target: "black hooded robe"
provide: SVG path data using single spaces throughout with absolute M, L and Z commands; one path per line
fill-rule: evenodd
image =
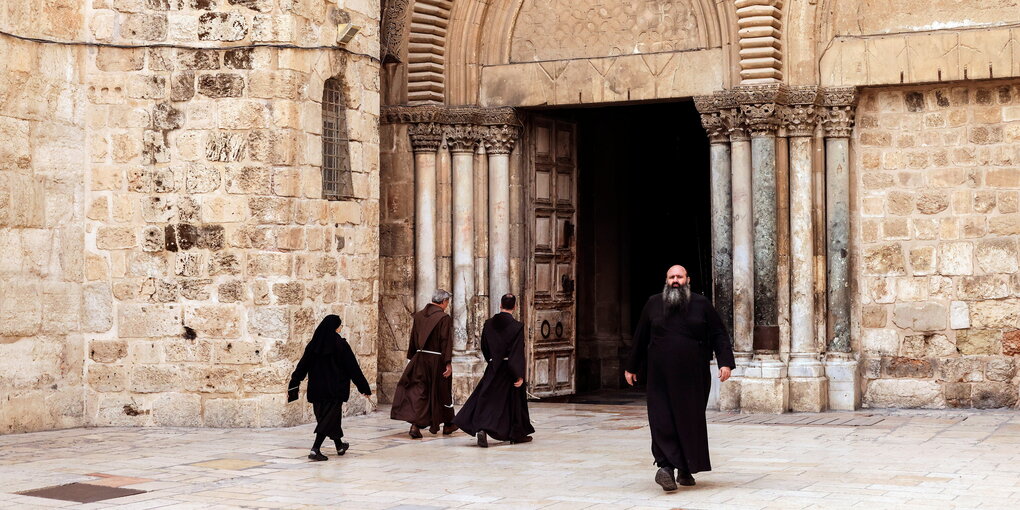
M 343 435 L 341 423 L 343 403 L 349 400 L 351 381 L 355 384 L 362 394 L 371 395 L 371 389 L 348 342 L 336 332 L 342 322 L 337 315 L 329 315 L 319 324 L 295 369 L 288 385 L 288 402 L 297 400 L 300 382 L 308 376 L 307 399 L 312 404 L 317 423 L 315 434 L 323 434 L 338 442 Z
M 637 374 L 643 366 L 647 366 L 647 407 L 652 443 L 652 452 L 657 465 L 686 469 L 693 473 L 711 470 L 705 412 L 711 385 L 710 359 L 714 353 L 720 367 L 734 368 L 735 364 L 729 336 L 718 314 L 706 297 L 692 293 L 685 311 L 665 313 L 662 293 L 650 297 L 643 309 L 634 336 L 634 347 L 627 365 L 627 371 Z
M 481 350 L 488 364 L 478 385 L 454 419 L 454 423 L 471 436 L 482 430 L 489 436 L 499 441 L 518 440 L 535 432 L 531 423 L 527 404 L 526 385 L 514 388 L 513 383 L 525 376 L 525 358 L 523 324 L 513 318 L 510 313 L 500 312 L 485 322 L 481 337 Z

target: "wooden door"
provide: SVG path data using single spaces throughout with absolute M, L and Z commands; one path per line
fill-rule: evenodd
M 530 191 L 527 205 L 529 226 L 527 289 L 525 310 L 527 314 L 529 380 L 531 393 L 538 397 L 571 394 L 575 393 L 576 346 L 575 323 L 576 302 L 575 298 L 577 197 L 576 124 L 535 115 L 531 117 L 528 130 Z

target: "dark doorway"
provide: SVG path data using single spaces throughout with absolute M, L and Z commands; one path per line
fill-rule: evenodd
M 661 291 L 667 269 L 674 264 L 684 264 L 692 278 L 692 291 L 711 296 L 709 144 L 692 101 L 564 110 L 558 113 L 578 123 L 578 179 L 577 362 L 577 387 L 579 392 L 624 387 L 622 372 L 630 347 L 633 330 L 647 297 Z

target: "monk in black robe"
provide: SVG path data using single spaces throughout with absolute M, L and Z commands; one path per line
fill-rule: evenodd
M 481 350 L 488 364 L 478 385 L 454 419 L 454 423 L 463 431 L 476 436 L 478 447 L 488 447 L 487 436 L 513 443 L 529 442 L 534 429 L 531 424 L 524 381 L 525 371 L 524 332 L 523 324 L 513 318 L 512 313 L 516 307 L 516 296 L 507 293 L 501 299 L 500 311 L 484 323 L 481 339 Z
M 351 381 L 365 397 L 371 396 L 371 389 L 349 344 L 339 333 L 342 321 L 338 315 L 328 315 L 318 325 L 291 377 L 288 387 L 288 403 L 297 400 L 301 381 L 308 376 L 307 399 L 312 404 L 317 423 L 315 431 L 316 436 L 308 459 L 316 461 L 328 460 L 320 449 L 325 438 L 329 437 L 335 442 L 337 455 L 344 455 L 350 445 L 342 441 L 343 433 L 341 422 L 344 402 L 349 401 Z
M 391 419 L 409 422 L 411 426 L 409 432 L 411 438 L 419 440 L 422 436 L 420 429 L 428 427 L 433 435 L 439 431 L 440 424 L 444 424 L 443 435 L 450 435 L 458 428 L 453 423 L 454 414 L 452 394 L 452 318 L 446 313 L 451 297 L 447 291 L 439 289 L 435 292 L 431 302 L 413 315 L 413 322 L 408 345 L 407 357 L 409 361 L 396 386 L 391 411 Z
M 644 307 L 634 335 L 634 346 L 624 375 L 629 385 L 634 385 L 640 368 L 647 367 L 647 406 L 652 443 L 652 451 L 658 470 L 654 480 L 666 491 L 677 490 L 677 484 L 690 486 L 695 484 L 692 473 L 711 470 L 705 413 L 711 385 L 710 362 L 713 352 L 718 362 L 720 381 L 726 381 L 735 365 L 729 336 L 718 314 L 706 297 L 691 292 L 686 270 L 680 265 L 669 268 L 663 293 L 651 296 Z

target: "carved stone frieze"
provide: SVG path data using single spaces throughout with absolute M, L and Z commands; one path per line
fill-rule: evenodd
M 402 47 L 408 18 L 407 12 L 410 5 L 410 0 L 386 0 L 382 23 L 382 63 L 394 63 L 401 62 Z
M 851 136 L 854 123 L 854 118 L 857 99 L 856 89 L 852 87 L 835 87 L 822 90 L 822 104 L 824 108 L 822 115 L 822 123 L 827 137 L 840 137 L 847 138 Z
M 522 126 L 514 108 L 508 107 L 489 108 L 473 106 L 463 106 L 451 107 L 439 105 L 422 105 L 420 106 L 387 106 L 382 108 L 381 123 L 415 123 L 430 122 L 449 125 L 466 124 L 486 126 L 493 125 L 509 125 Z
M 443 139 L 443 125 L 432 122 L 421 122 L 419 123 L 411 123 L 408 128 L 409 137 L 411 142 L 413 152 L 433 152 L 437 151 Z
M 510 154 L 512 151 L 520 135 L 520 127 L 512 125 L 495 125 L 491 126 L 486 126 L 481 128 L 482 140 L 488 154 Z
M 445 136 L 447 145 L 452 153 L 467 153 L 474 152 L 479 142 L 480 134 L 480 129 L 474 125 L 464 124 L 443 125 L 443 132 Z

